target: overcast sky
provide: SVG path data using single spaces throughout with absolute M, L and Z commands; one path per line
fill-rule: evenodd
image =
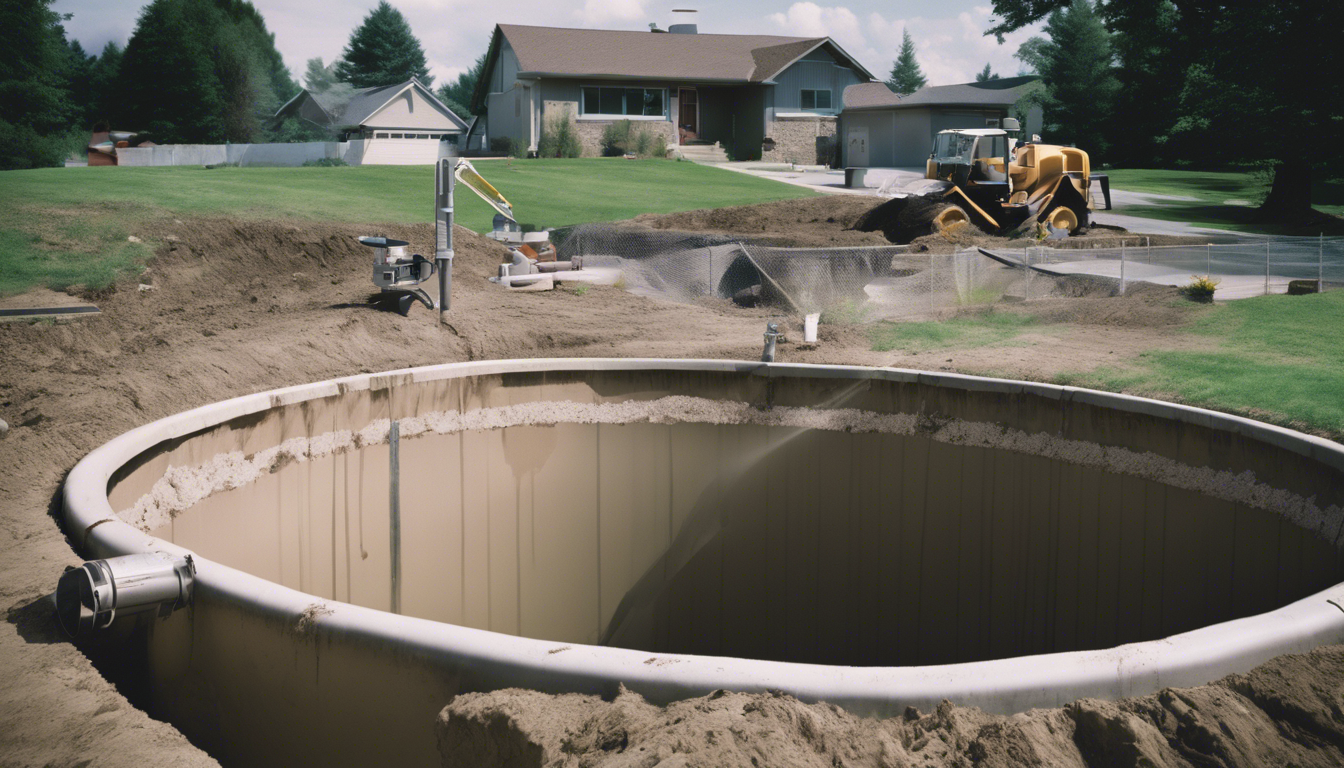
M 988 61 L 1001 76 L 1016 75 L 1021 64 L 1012 56 L 1022 41 L 1038 31 L 1038 26 L 1013 34 L 1001 45 L 983 34 L 990 24 L 991 9 L 985 0 L 847 0 L 841 4 L 755 0 L 715 3 L 677 0 L 390 0 L 406 17 L 424 47 L 435 86 L 465 70 L 487 46 L 495 23 L 642 30 L 655 21 L 664 29 L 685 15 L 671 13 L 672 8 L 696 8 L 700 32 L 775 34 L 795 36 L 830 36 L 879 78 L 886 78 L 907 27 L 916 43 L 919 61 L 931 85 L 970 82 Z M 352 31 L 378 0 L 252 0 L 276 38 L 276 44 L 296 80 L 301 80 L 307 59 L 321 56 L 326 63 L 340 54 Z M 143 4 L 115 0 L 56 0 L 53 10 L 74 15 L 65 25 L 68 34 L 93 54 L 111 40 L 125 46 Z

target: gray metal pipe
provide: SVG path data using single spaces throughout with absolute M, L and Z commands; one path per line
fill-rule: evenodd
M 436 247 L 435 254 L 439 279 L 439 318 L 441 324 L 445 323 L 451 302 L 452 264 L 454 253 L 452 245 L 452 230 L 454 214 L 454 199 L 455 179 L 453 171 L 454 153 L 448 142 L 441 142 L 436 168 L 435 215 Z

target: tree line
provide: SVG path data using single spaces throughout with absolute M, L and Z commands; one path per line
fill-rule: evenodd
M 0 95 L 0 169 L 58 165 L 81 149 L 94 127 L 134 131 L 158 143 L 235 143 L 330 140 L 328 128 L 296 118 L 275 119 L 276 111 L 301 89 L 287 68 L 261 15 L 248 0 L 154 0 L 144 7 L 124 48 L 110 41 L 98 55 L 87 53 L 78 40 L 68 40 L 62 23 L 70 19 L 50 9 L 54 0 L 0 0 Z M 303 83 L 310 91 L 329 94 L 333 103 L 361 88 L 396 84 L 415 77 L 428 87 L 433 84 L 421 44 L 400 12 L 382 0 L 353 32 L 339 57 L 328 66 L 319 58 L 308 61 Z M 486 60 L 483 53 L 471 68 L 437 92 L 459 116 L 467 117 L 471 94 Z
M 1221 0 L 992 0 L 996 22 L 987 33 L 999 37 L 1044 20 L 1043 34 L 1028 39 L 1015 54 L 1026 74 L 1040 74 L 1042 87 L 1028 98 L 1043 110 L 1045 141 L 1076 145 L 1088 151 L 1095 168 L 1104 163 L 1123 167 L 1257 170 L 1273 178 L 1259 215 L 1279 219 L 1310 219 L 1312 181 L 1344 175 L 1344 79 L 1344 47 L 1332 38 L 1344 27 L 1344 3 L 1333 0 L 1228 3 Z M 926 84 L 907 32 L 888 83 L 897 93 L 910 93 Z M 996 78 L 987 64 L 976 81 Z

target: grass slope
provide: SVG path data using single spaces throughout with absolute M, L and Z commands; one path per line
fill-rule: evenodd
M 925 351 L 933 349 L 960 349 L 1009 344 L 1027 328 L 1038 323 L 1033 316 L 990 311 L 979 315 L 953 318 L 945 321 L 907 322 L 883 322 L 876 324 L 870 332 L 870 340 L 875 351 Z
M 0 177 L 0 295 L 14 294 L 41 283 L 58 289 L 75 283 L 100 288 L 147 259 L 150 249 L 126 242 L 128 233 L 138 221 L 172 215 L 217 215 L 244 218 L 287 218 L 395 224 L 433 220 L 433 168 L 429 166 L 366 166 L 326 168 L 63 168 L 5 172 Z M 511 201 L 518 219 L 527 229 L 626 219 L 645 212 L 661 213 L 773 201 L 818 194 L 796 186 L 684 162 L 612 159 L 480 161 L 476 168 Z M 456 198 L 456 222 L 476 231 L 489 231 L 494 212 L 470 191 L 460 188 Z
M 1258 206 L 1269 189 L 1267 177 L 1251 172 L 1215 172 L 1145 169 L 1114 169 L 1106 171 L 1114 188 L 1127 191 L 1193 198 L 1189 200 L 1164 200 L 1149 204 L 1125 206 L 1119 213 L 1171 221 L 1189 222 L 1215 228 L 1276 234 L 1315 234 L 1311 232 L 1287 231 L 1275 227 L 1249 223 L 1247 218 L 1253 207 Z M 1326 180 L 1317 179 L 1313 185 L 1313 201 L 1317 210 L 1337 216 L 1344 216 L 1344 179 Z
M 1154 351 L 1143 355 L 1137 363 L 1125 368 L 1109 368 L 1060 378 L 1060 382 L 1116 391 L 1175 398 L 1191 404 L 1237 413 L 1282 424 L 1324 431 L 1336 437 L 1344 434 L 1344 290 L 1305 296 L 1266 296 L 1225 303 L 1214 307 L 1186 332 L 1210 335 L 1221 339 L 1221 349 L 1213 352 Z

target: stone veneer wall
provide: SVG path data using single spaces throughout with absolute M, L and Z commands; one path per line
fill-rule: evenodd
M 830 151 L 819 151 L 818 137 L 833 137 L 825 146 L 833 146 L 837 125 L 836 116 L 818 115 L 816 116 L 779 118 L 767 123 L 766 136 L 774 140 L 774 149 L 763 149 L 762 159 L 803 164 L 829 164 L 831 160 Z
M 602 155 L 601 139 L 604 129 L 615 121 L 598 121 L 582 120 L 576 121 L 576 129 L 582 148 L 582 157 L 597 157 Z M 643 130 L 655 136 L 663 135 L 669 147 L 675 146 L 677 142 L 675 126 L 671 121 L 632 121 L 632 130 Z M 578 103 L 567 101 L 548 101 L 543 102 L 543 129 L 547 120 L 552 120 L 554 115 L 567 111 L 571 116 L 578 115 Z

